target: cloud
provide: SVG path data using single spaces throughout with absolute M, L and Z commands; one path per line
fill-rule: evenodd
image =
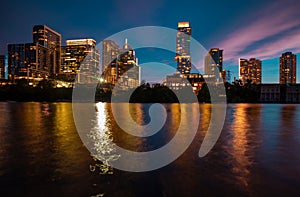
M 250 22 L 244 23 L 242 27 L 238 27 L 230 34 L 225 37 L 224 41 L 218 42 L 218 46 L 224 49 L 225 56 L 224 57 L 225 61 L 232 62 L 237 62 L 238 58 L 243 57 L 248 58 L 252 57 L 264 59 L 272 58 L 279 54 L 286 49 L 293 49 L 295 53 L 300 51 L 300 21 L 299 3 L 292 1 L 278 1 L 270 7 L 259 12 L 256 15 L 251 15 Z M 255 9 L 253 13 L 257 13 Z
M 282 35 L 280 38 L 271 42 L 265 43 L 263 44 L 258 48 L 249 52 L 244 53 L 243 55 L 247 57 L 253 56 L 262 59 L 267 59 L 274 58 L 279 56 L 284 52 L 288 50 L 292 51 L 294 53 L 299 53 L 300 51 L 300 28 L 290 34 Z

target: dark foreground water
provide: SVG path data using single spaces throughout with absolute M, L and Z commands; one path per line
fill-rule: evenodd
M 71 103 L 5 103 L 0 103 L 0 196 L 210 196 L 214 195 L 233 196 L 300 196 L 300 105 L 262 104 L 229 104 L 224 128 L 218 142 L 209 154 L 203 158 L 198 157 L 199 149 L 209 123 L 210 115 L 210 104 L 200 104 L 201 113 L 199 129 L 194 140 L 185 153 L 172 163 L 158 170 L 144 173 L 134 173 L 104 168 L 99 161 L 95 161 L 82 143 L 76 130 L 73 119 Z M 165 104 L 169 117 L 161 132 L 146 140 L 129 136 L 117 126 L 112 117 L 109 104 L 98 103 L 99 110 L 95 115 L 95 128 L 103 127 L 116 143 L 126 148 L 139 151 L 152 150 L 163 145 L 175 136 L 178 120 L 188 121 L 178 115 L 180 110 L 177 104 Z M 146 123 L 149 119 L 146 114 L 147 105 L 139 104 L 131 104 L 131 112 L 137 122 Z

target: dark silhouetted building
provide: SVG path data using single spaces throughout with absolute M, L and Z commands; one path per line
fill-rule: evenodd
M 14 80 L 15 78 L 22 77 L 29 77 L 29 70 L 30 64 L 31 62 L 35 62 L 35 55 L 33 55 L 29 52 L 30 48 L 30 47 L 35 44 L 29 43 L 25 43 L 27 44 L 8 44 L 8 69 L 9 79 Z
M 221 50 L 218 48 L 212 48 L 208 53 L 205 58 L 205 74 L 208 75 L 215 75 L 221 73 L 223 70 L 223 50 Z
M 295 84 L 287 86 L 283 86 L 279 84 L 261 84 L 260 87 L 260 100 L 261 102 L 274 103 L 300 103 L 300 84 Z
M 0 55 L 0 79 L 4 79 L 5 77 L 5 55 Z
M 286 52 L 285 54 L 284 52 L 280 58 L 280 74 L 279 78 L 280 84 L 284 85 L 285 84 L 296 84 L 296 55 L 291 52 Z
M 177 63 L 177 72 L 183 74 L 189 74 L 191 70 L 192 67 L 191 62 L 190 50 L 191 34 L 191 30 L 190 23 L 188 22 L 179 22 L 178 25 L 176 40 L 176 55 L 175 60 Z

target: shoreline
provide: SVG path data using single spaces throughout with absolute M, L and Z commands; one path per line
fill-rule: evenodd
M 6 100 L 0 100 L 0 103 L 71 103 L 74 101 L 70 100 L 66 100 L 48 101 L 29 101 L 23 100 L 25 101 Z M 211 104 L 213 103 L 207 102 L 181 102 L 183 103 L 175 102 L 128 102 L 131 104 L 153 104 L 157 103 L 164 104 L 192 104 L 196 103 L 201 104 Z M 284 102 L 280 103 L 276 102 L 227 102 L 223 104 L 227 104 L 267 104 L 300 104 L 299 102 Z M 112 103 L 112 102 L 102 101 L 96 101 L 93 103 Z M 82 101 L 79 103 L 92 103 L 90 102 Z M 115 103 L 128 103 L 126 102 L 114 102 Z M 219 103 L 215 103 L 213 104 L 218 104 Z

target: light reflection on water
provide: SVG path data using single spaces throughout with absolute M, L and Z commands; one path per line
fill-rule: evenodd
M 95 148 L 92 154 L 87 151 L 80 140 L 73 121 L 71 103 L 0 103 L 0 194 L 16 196 L 94 196 L 98 195 L 105 196 L 188 196 L 211 195 L 247 195 L 252 196 L 263 195 L 281 195 L 298 196 L 300 184 L 300 156 L 298 152 L 300 148 L 300 105 L 260 104 L 228 104 L 226 121 L 220 138 L 215 146 L 207 156 L 203 158 L 198 157 L 199 148 L 209 126 L 211 106 L 207 104 L 200 104 L 201 115 L 199 128 L 195 139 L 186 152 L 170 165 L 156 171 L 144 173 L 137 173 L 123 172 L 109 167 L 109 162 L 121 156 L 117 154 L 111 142 L 128 149 L 138 151 L 152 150 L 162 146 L 174 137 L 180 120 L 187 124 L 191 122 L 180 115 L 180 108 L 178 104 L 164 104 L 167 110 L 168 116 L 166 123 L 162 130 L 153 136 L 146 138 L 141 138 L 128 135 L 117 126 L 113 118 L 110 103 L 97 103 L 95 114 L 92 120 L 93 128 L 90 132 Z M 147 111 L 149 104 L 130 104 L 130 111 L 133 118 L 138 124 L 145 124 L 149 122 Z M 183 134 L 182 141 L 186 140 Z
M 232 133 L 232 138 L 230 150 L 228 152 L 232 157 L 235 161 L 236 165 L 232 165 L 232 173 L 235 174 L 236 178 L 240 183 L 243 187 L 248 188 L 249 184 L 249 176 L 251 172 L 250 169 L 254 162 L 253 157 L 254 159 L 254 152 L 258 145 L 259 141 L 254 136 L 258 134 L 253 130 L 253 125 L 260 125 L 260 120 L 256 118 L 260 115 L 261 106 L 259 105 L 254 108 L 253 109 L 254 105 L 244 104 L 243 103 L 242 107 L 234 107 L 233 118 L 232 127 L 231 125 Z
M 94 125 L 88 136 L 93 144 L 93 151 L 91 155 L 96 162 L 101 160 L 101 163 L 97 163 L 93 165 L 91 163 L 90 168 L 90 169 L 93 173 L 98 167 L 100 171 L 100 174 L 113 174 L 113 171 L 109 164 L 110 162 L 115 160 L 119 158 L 121 156 L 119 155 L 114 153 L 116 150 L 115 146 L 114 148 L 112 133 L 110 129 L 111 127 L 110 121 L 107 117 L 107 107 L 108 106 L 103 103 L 97 103 L 96 106 L 96 117 L 94 121 L 91 122 L 95 124 Z

